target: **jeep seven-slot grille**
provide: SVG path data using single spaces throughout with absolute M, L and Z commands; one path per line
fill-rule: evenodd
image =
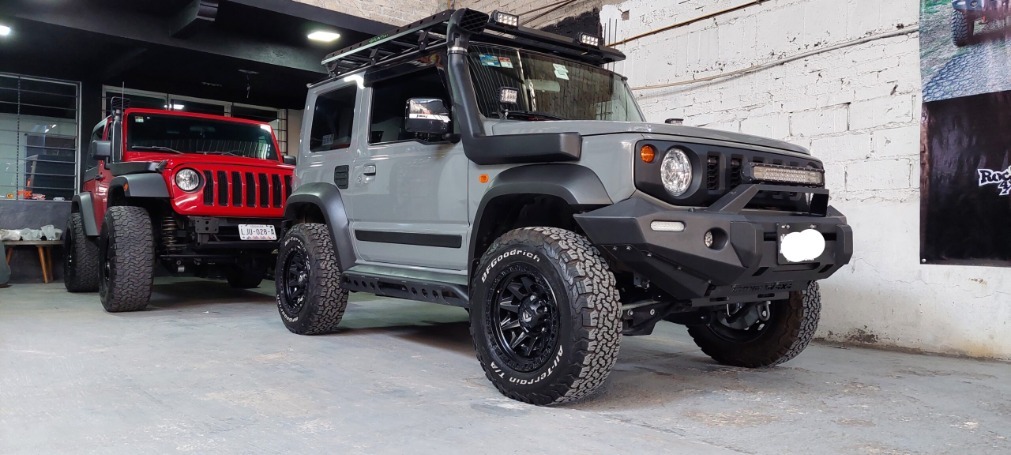
M 205 182 L 203 190 L 203 203 L 207 206 L 281 208 L 291 192 L 291 176 L 276 174 L 245 172 L 208 171 L 204 170 L 203 175 Z

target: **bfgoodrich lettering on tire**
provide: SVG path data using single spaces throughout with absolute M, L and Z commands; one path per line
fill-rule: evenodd
M 326 225 L 315 223 L 305 223 L 293 226 L 282 239 L 275 269 L 276 298 L 279 313 L 286 327 L 293 333 L 310 335 L 334 332 L 340 323 L 347 304 L 348 292 L 340 286 L 340 273 L 332 240 Z
M 773 366 L 790 360 L 803 351 L 813 338 L 819 322 L 821 305 L 819 285 L 812 281 L 806 290 L 792 292 L 788 299 L 766 303 L 762 302 L 733 306 L 719 311 L 709 324 L 689 326 L 687 330 L 701 350 L 718 362 L 726 365 L 755 368 Z
M 621 333 L 620 304 L 614 276 L 600 255 L 584 237 L 564 229 L 536 227 L 512 230 L 496 240 L 483 256 L 472 282 L 470 304 L 471 330 L 478 358 L 490 380 L 504 395 L 517 400 L 541 405 L 574 401 L 591 394 L 604 382 L 617 357 Z
M 152 223 L 146 210 L 142 207 L 128 206 L 115 206 L 108 209 L 105 216 L 99 242 L 100 260 L 100 274 L 99 291 L 102 304 L 106 311 L 111 312 L 139 311 L 145 308 L 149 300 L 153 281 L 154 251 Z

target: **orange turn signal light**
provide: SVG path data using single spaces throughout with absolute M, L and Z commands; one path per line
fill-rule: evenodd
M 647 144 L 640 147 L 640 156 L 641 160 L 645 163 L 652 163 L 656 156 L 657 151 L 655 147 L 651 145 Z
M 483 184 L 486 183 L 488 183 L 489 179 L 489 178 L 488 174 L 482 174 L 480 175 L 479 176 L 479 182 Z

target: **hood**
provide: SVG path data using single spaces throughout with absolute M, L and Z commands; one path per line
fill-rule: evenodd
M 739 133 L 678 125 L 658 124 L 638 122 L 594 121 L 514 121 L 488 120 L 486 129 L 496 135 L 532 133 L 549 133 L 578 132 L 584 137 L 597 135 L 634 133 L 666 135 L 675 136 L 689 142 L 693 139 L 703 139 L 745 145 L 754 145 L 778 149 L 789 152 L 811 155 L 807 149 L 787 142 L 756 136 Z
M 164 162 L 166 171 L 181 167 L 191 166 L 204 168 L 221 166 L 228 167 L 240 166 L 253 168 L 291 171 L 295 167 L 276 161 L 235 156 L 208 154 L 209 155 L 190 153 L 184 154 L 145 152 L 142 159 L 136 154 L 131 161 L 139 161 Z

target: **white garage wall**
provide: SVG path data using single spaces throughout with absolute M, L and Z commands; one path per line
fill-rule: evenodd
M 418 20 L 443 10 L 447 9 L 448 2 L 443 0 L 293 0 L 302 3 L 310 4 L 319 7 L 394 25 L 399 26 Z
M 919 265 L 919 145 L 920 93 L 918 25 L 919 1 L 884 2 L 869 0 L 772 0 L 734 12 L 636 40 L 620 46 L 630 57 L 622 67 L 633 87 L 675 83 L 772 63 L 819 49 L 841 48 L 732 78 L 636 92 L 650 120 L 659 121 L 668 117 L 684 117 L 686 124 L 712 127 L 785 139 L 811 148 L 814 155 L 825 161 L 834 205 L 847 215 L 856 235 L 853 262 L 823 284 L 824 306 L 820 335 L 830 340 L 862 342 L 936 352 L 1006 359 L 1011 358 L 1011 274 L 1000 268 Z M 659 2 L 631 0 L 604 8 L 602 22 L 618 20 L 619 40 L 748 2 L 741 0 Z M 855 45 L 845 44 L 865 37 L 871 41 Z

